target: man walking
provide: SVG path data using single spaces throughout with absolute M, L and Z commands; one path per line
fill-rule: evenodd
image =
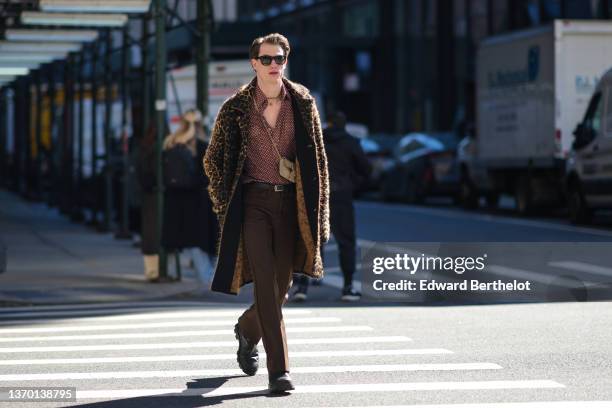
M 344 282 L 341 297 L 342 301 L 358 301 L 362 295 L 353 288 L 353 278 L 356 268 L 356 245 L 355 222 L 353 199 L 353 193 L 362 183 L 368 180 L 372 169 L 370 164 L 358 140 L 350 135 L 345 129 L 346 123 L 346 116 L 341 112 L 337 112 L 330 117 L 328 127 L 324 132 L 324 138 L 325 148 L 329 162 L 330 186 L 331 231 L 338 245 L 340 265 L 343 274 Z M 300 276 L 298 283 L 298 287 L 293 296 L 294 301 L 303 301 L 307 299 L 308 277 Z
M 254 282 L 254 303 L 240 317 L 234 331 L 239 342 L 238 363 L 245 374 L 254 375 L 258 368 L 258 351 L 256 345 L 262 339 L 266 354 L 270 392 L 276 393 L 294 389 L 289 373 L 288 349 L 282 310 L 294 270 L 318 279 L 324 274 L 319 247 L 329 239 L 329 222 L 327 162 L 318 112 L 313 98 L 305 87 L 283 77 L 290 50 L 288 39 L 279 34 L 270 34 L 254 40 L 250 48 L 250 62 L 256 74 L 255 78 L 226 101 L 221 108 L 214 125 L 211 142 L 204 159 L 205 170 L 210 180 L 209 193 L 220 224 L 218 259 L 211 290 L 236 295 L 242 286 Z

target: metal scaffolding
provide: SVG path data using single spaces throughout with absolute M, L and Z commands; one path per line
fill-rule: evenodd
M 113 48 L 113 32 L 118 28 L 101 28 L 99 38 L 68 54 L 63 61 L 50 61 L 42 64 L 28 76 L 19 77 L 9 84 L 0 85 L 0 134 L 1 182 L 15 181 L 16 190 L 30 199 L 45 200 L 48 205 L 59 207 L 61 212 L 77 222 L 84 221 L 102 231 L 114 231 L 117 238 L 130 238 L 130 166 L 130 150 L 135 132 L 143 133 L 153 124 L 156 129 L 156 185 L 157 215 L 155 221 L 159 240 L 160 276 L 167 279 L 166 258 L 161 242 L 163 211 L 162 143 L 168 128 L 166 92 L 166 75 L 168 67 L 167 31 L 184 30 L 191 36 L 197 70 L 197 107 L 204 116 L 208 116 L 208 65 L 210 58 L 210 31 L 212 27 L 212 6 L 210 0 L 175 0 L 169 5 L 166 0 L 153 0 L 149 12 L 129 16 L 131 21 L 142 24 L 141 38 L 133 38 L 131 29 L 136 25 L 121 27 L 122 43 Z M 3 27 L 11 24 L 22 11 L 38 9 L 38 2 L 33 0 L 0 5 L 0 20 Z M 21 124 L 14 127 L 11 136 L 15 164 L 10 175 L 7 148 L 9 103 L 14 104 L 12 123 Z M 130 85 L 132 46 L 140 47 L 139 87 Z M 195 3 L 197 10 L 196 18 L 190 22 L 178 12 L 179 4 Z M 120 117 L 112 117 L 118 90 L 121 109 Z M 141 115 L 128 114 L 128 110 L 141 103 Z M 103 112 L 103 127 L 99 129 L 98 111 Z M 99 93 L 103 89 L 103 109 L 99 109 Z M 113 119 L 121 122 L 120 133 L 113 126 Z M 155 33 L 150 30 L 150 21 L 155 22 Z M 98 149 L 100 136 L 103 141 L 103 149 Z M 130 124 L 130 120 L 141 120 L 138 124 Z M 135 94 L 141 97 L 133 103 Z

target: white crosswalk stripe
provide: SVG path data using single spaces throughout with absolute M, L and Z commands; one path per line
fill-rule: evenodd
M 190 331 L 152 332 L 104 334 L 82 335 L 52 336 L 7 337 L 0 340 L 0 343 L 21 342 L 50 341 L 83 340 L 123 339 L 131 339 L 138 338 L 142 339 L 155 338 L 187 337 L 225 335 L 232 334 L 234 330 L 194 330 Z M 311 333 L 334 332 L 370 331 L 374 330 L 368 326 L 334 326 L 324 327 L 318 326 L 316 327 L 288 327 L 285 331 L 295 333 Z
M 0 382 L 3 386 L 18 384 L 50 385 L 69 384 L 77 386 L 77 400 L 105 400 L 159 396 L 212 398 L 245 394 L 260 395 L 267 394 L 266 382 L 260 379 L 268 374 L 265 368 L 266 354 L 260 344 L 260 369 L 255 377 L 249 378 L 237 367 L 233 325 L 241 312 L 239 308 L 203 310 L 193 303 L 184 305 L 155 303 L 149 309 L 128 304 L 105 307 L 28 308 L 1 313 Z M 430 344 L 423 348 L 405 335 L 370 335 L 380 333 L 375 326 L 343 324 L 343 319 L 336 316 L 313 315 L 313 311 L 299 308 L 286 308 L 286 332 L 295 334 L 288 337 L 291 372 L 296 378 L 296 394 L 324 396 L 328 406 L 336 406 L 333 395 L 352 393 L 365 394 L 421 392 L 457 392 L 471 390 L 518 390 L 563 389 L 564 385 L 552 379 L 543 378 L 529 379 L 504 378 L 505 368 L 493 361 L 466 361 L 453 351 Z M 432 381 L 401 381 L 412 372 L 448 375 Z M 162 381 L 174 384 L 195 378 L 205 381 L 198 387 L 155 387 Z M 336 384 L 321 382 L 321 375 L 333 375 L 341 379 Z M 206 378 L 224 379 L 218 386 L 206 388 Z M 470 373 L 464 380 L 453 381 L 450 373 Z M 502 408 L 506 405 L 477 405 L 473 408 Z M 479 373 L 499 373 L 494 377 L 477 377 Z M 461 404 L 438 405 L 461 408 Z M 371 382 L 370 378 L 382 378 L 381 382 Z M 385 381 L 398 375 L 399 381 Z M 183 337 L 190 341 L 171 341 Z M 578 408 L 577 403 L 566 408 Z M 202 342 L 201 337 L 211 338 Z M 600 408 L 593 405 L 586 408 Z
M 10 375 L 0 375 L 0 382 L 15 381 L 22 382 L 44 380 L 62 380 L 138 378 L 161 378 L 203 376 L 233 376 L 242 374 L 241 369 L 202 369 L 198 370 L 172 370 L 150 371 L 131 371 L 97 372 L 93 373 L 85 372 L 65 372 L 45 374 L 38 374 L 34 373 Z M 297 367 L 292 368 L 291 373 L 326 373 L 359 372 L 388 372 L 411 371 L 445 371 L 468 370 L 487 370 L 502 369 L 500 365 L 489 363 L 472 363 L 456 364 L 451 363 L 447 364 L 414 364 L 360 365 Z M 259 375 L 268 374 L 261 369 Z
M 58 346 L 36 347 L 6 347 L 0 348 L 0 353 L 21 353 L 44 352 L 98 351 L 123 350 L 141 350 L 174 349 L 204 348 L 227 347 L 236 347 L 237 343 L 234 341 L 187 342 L 179 343 L 155 343 L 151 344 L 147 343 L 80 346 Z M 404 342 L 411 341 L 410 338 L 403 336 L 382 336 L 378 337 L 358 337 L 324 338 L 288 339 L 288 345 L 294 345 L 335 344 L 344 344 Z
M 109 357 L 94 358 L 50 359 L 6 360 L 0 360 L 0 366 L 21 365 L 53 365 L 115 363 L 146 362 L 196 361 L 225 360 L 236 360 L 236 353 L 229 354 L 187 355 L 148 356 L 142 357 L 129 357 L 125 356 L 113 358 Z M 381 356 L 420 355 L 453 354 L 452 351 L 444 349 L 425 349 L 400 349 L 378 350 L 344 350 L 322 351 L 301 351 L 289 352 L 290 358 L 334 357 Z M 260 359 L 265 359 L 266 356 L 265 352 L 259 352 Z
M 112 324 L 81 325 L 75 326 L 54 326 L 36 327 L 20 328 L 0 329 L 0 335 L 26 333 L 47 333 L 70 332 L 92 331 L 132 329 L 166 328 L 189 327 L 205 327 L 218 326 L 231 327 L 235 324 L 235 320 L 179 320 L 177 321 L 169 321 L 150 323 Z M 291 318 L 285 319 L 285 323 L 328 323 L 339 322 L 338 318 L 327 317 L 325 318 Z
M 209 303 L 194 301 L 150 301 L 152 302 L 141 303 L 139 307 L 135 307 L 135 302 L 94 303 L 74 303 L 58 305 L 17 306 L 4 309 L 0 309 L 0 317 L 9 313 L 22 312 L 28 312 L 38 316 L 41 312 L 56 311 L 73 311 L 98 310 L 110 311 L 114 310 L 124 312 L 129 309 L 144 311 L 150 311 L 155 309 L 164 310 L 168 310 L 174 307 L 179 308 L 183 310 L 189 307 L 195 308 L 210 307 L 218 307 L 218 304 Z
M 565 388 L 562 384 L 547 380 L 532 380 L 528 381 L 481 381 L 410 383 L 386 383 L 356 384 L 318 385 L 306 385 L 298 387 L 293 393 L 336 393 L 412 391 L 426 390 L 430 391 L 451 390 L 479 390 L 486 389 L 491 390 L 514 389 L 532 389 Z M 126 398 L 155 395 L 178 396 L 188 396 L 201 395 L 205 397 L 213 397 L 252 393 L 268 393 L 260 387 L 222 387 L 216 388 L 165 389 L 157 390 L 107 390 L 77 391 L 77 398 L 94 399 L 106 397 L 117 398 Z
M 0 314 L 0 325 L 30 324 L 35 323 L 53 323 L 54 318 L 62 318 L 88 316 L 97 316 L 79 318 L 77 322 L 82 323 L 96 321 L 120 321 L 143 320 L 159 320 L 165 318 L 171 319 L 193 317 L 229 317 L 236 318 L 240 315 L 240 311 L 236 310 L 218 310 L 212 311 L 190 310 L 163 312 L 155 313 L 155 310 L 145 313 L 137 313 L 129 314 L 132 312 L 139 312 L 144 309 L 140 308 L 129 309 L 114 309 L 108 310 L 62 311 L 35 313 L 37 312 L 25 313 L 4 313 Z M 282 312 L 287 316 L 311 314 L 311 311 L 299 309 L 288 309 Z M 9 317 L 28 317 L 26 316 L 41 317 L 45 316 L 49 318 L 25 320 L 10 320 Z M 114 312 L 121 312 L 122 315 L 107 315 Z

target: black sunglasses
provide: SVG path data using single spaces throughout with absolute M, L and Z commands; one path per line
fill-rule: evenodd
M 272 62 L 273 59 L 278 65 L 283 65 L 286 60 L 286 56 L 284 55 L 268 56 L 270 55 L 262 55 L 257 57 L 254 59 L 258 59 L 261 63 L 261 64 L 265 66 L 269 66 Z

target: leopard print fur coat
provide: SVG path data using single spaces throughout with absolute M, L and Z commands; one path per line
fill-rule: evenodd
M 211 136 L 211 141 L 204 158 L 204 169 L 210 181 L 208 189 L 214 210 L 219 220 L 220 233 L 217 245 L 218 260 L 212 285 L 213 291 L 237 295 L 242 286 L 253 281 L 244 247 L 242 229 L 243 216 L 242 209 L 242 185 L 239 180 L 242 173 L 247 152 L 249 113 L 252 106 L 251 102 L 257 85 L 255 77 L 249 84 L 243 87 L 223 104 L 216 119 Z M 323 277 L 321 247 L 329 238 L 329 185 L 327 163 L 318 111 L 314 100 L 306 87 L 283 78 L 284 83 L 292 98 L 294 117 L 296 145 L 296 194 L 299 232 L 296 244 L 296 254 L 294 258 L 294 270 L 315 278 Z

